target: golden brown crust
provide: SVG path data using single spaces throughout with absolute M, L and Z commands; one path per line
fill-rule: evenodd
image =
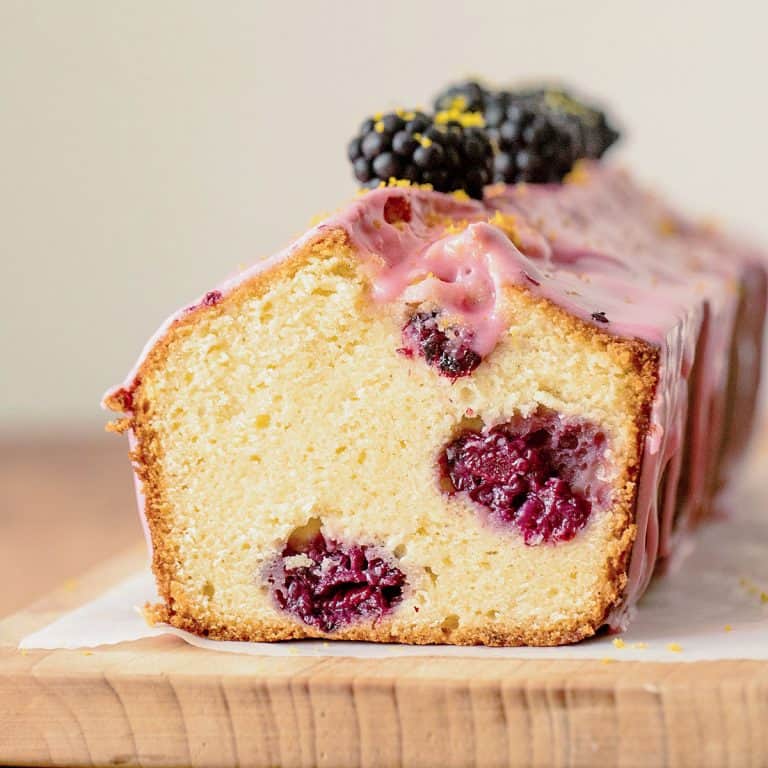
M 131 412 L 130 425 L 138 443 L 131 457 L 145 495 L 145 513 L 153 545 L 152 565 L 162 603 L 148 609 L 152 618 L 205 637 L 233 640 L 272 641 L 305 638 L 340 639 L 421 644 L 444 643 L 463 645 L 556 645 L 579 641 L 594 634 L 604 623 L 610 611 L 620 603 L 626 583 L 629 559 L 636 532 L 634 521 L 634 504 L 643 443 L 648 428 L 651 403 L 655 392 L 658 372 L 658 351 L 647 343 L 634 339 L 620 339 L 579 320 L 548 300 L 534 297 L 525 287 L 511 288 L 531 302 L 545 306 L 554 332 L 565 334 L 576 344 L 597 342 L 621 368 L 634 371 L 628 414 L 634 414 L 634 451 L 616 484 L 611 516 L 614 538 L 606 557 L 606 568 L 589 614 L 557 621 L 546 627 L 500 627 L 491 622 L 481 627 L 464 626 L 451 631 L 416 623 L 409 625 L 399 618 L 396 633 L 387 617 L 374 624 L 362 622 L 329 635 L 303 625 L 288 616 L 270 621 L 242 621 L 236 626 L 218 623 L 208 613 L 202 621 L 198 605 L 190 599 L 176 576 L 180 557 L 173 535 L 173 509 L 166 497 L 162 470 L 163 446 L 151 427 L 151 403 L 143 391 L 142 379 L 163 363 L 170 346 L 193 326 L 203 314 L 236 312 L 244 298 L 262 295 L 274 281 L 289 279 L 312 258 L 320 258 L 331 249 L 350 249 L 344 230 L 325 231 L 277 265 L 247 280 L 213 306 L 203 305 L 192 308 L 174 322 L 147 355 L 132 386 L 114 393 L 106 402 L 114 411 Z

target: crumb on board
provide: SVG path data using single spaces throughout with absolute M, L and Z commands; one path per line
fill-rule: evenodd
M 649 645 L 645 642 L 634 642 L 631 647 L 634 649 L 643 650 L 647 649 Z
M 601 663 L 606 664 L 611 664 L 616 662 L 616 659 L 612 657 L 604 657 L 601 659 Z
M 763 589 L 751 579 L 747 577 L 740 577 L 739 582 L 740 586 L 745 590 L 748 595 L 758 597 L 762 605 L 768 604 L 768 591 Z
M 724 631 L 727 632 L 732 632 L 733 630 L 733 629 L 732 625 L 728 624 L 727 623 L 724 627 Z
M 626 645 L 624 640 L 620 638 L 614 638 L 612 642 L 613 646 L 617 649 L 623 649 L 627 646 Z
M 682 646 L 676 642 L 672 642 L 667 644 L 667 650 L 671 652 L 678 653 L 682 652 L 683 650 Z

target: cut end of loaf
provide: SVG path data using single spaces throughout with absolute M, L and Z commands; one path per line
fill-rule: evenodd
M 633 508 L 640 455 L 657 376 L 656 351 L 646 343 L 612 337 L 520 286 L 506 286 L 500 305 L 507 327 L 495 348 L 475 365 L 452 335 L 450 321 L 404 333 L 418 312 L 430 317 L 433 309 L 404 301 L 371 303 L 370 270 L 343 230 L 326 229 L 278 264 L 177 319 L 149 352 L 132 387 L 115 392 L 106 405 L 129 414 L 136 443 L 134 462 L 143 490 L 161 602 L 152 617 L 208 637 L 257 641 L 312 637 L 418 643 L 551 645 L 576 641 L 594 634 L 622 597 L 635 530 Z M 599 437 L 591 465 L 598 474 L 587 480 L 572 469 L 579 441 L 537 442 L 543 468 L 533 481 L 543 505 L 554 491 L 549 479 L 563 475 L 563 515 L 578 511 L 578 523 L 564 535 L 539 534 L 539 508 L 495 508 L 486 494 L 514 493 L 493 480 L 494 467 L 467 485 L 445 470 L 445 452 L 465 434 L 486 446 L 503 427 L 508 461 L 520 461 L 523 433 L 583 423 Z M 455 360 L 470 361 L 468 374 L 441 370 L 446 348 Z M 447 338 L 431 362 L 429 344 Z

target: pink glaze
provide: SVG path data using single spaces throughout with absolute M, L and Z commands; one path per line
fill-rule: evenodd
M 373 302 L 431 303 L 453 314 L 474 331 L 473 349 L 482 356 L 490 354 L 507 327 L 500 308 L 503 285 L 521 285 L 595 327 L 614 336 L 644 340 L 660 350 L 659 379 L 643 449 L 636 504 L 637 535 L 630 562 L 625 599 L 606 621 L 620 628 L 648 584 L 658 558 L 669 555 L 672 545 L 674 511 L 682 505 L 681 520 L 695 519 L 705 502 L 708 475 L 715 470 L 709 457 L 723 427 L 728 357 L 736 317 L 738 286 L 746 284 L 754 304 L 750 339 L 740 339 L 739 358 L 744 369 L 738 388 L 748 400 L 758 374 L 765 273 L 758 254 L 717 234 L 708 234 L 671 211 L 665 204 L 642 190 L 623 172 L 594 165 L 586 167 L 584 179 L 575 184 L 490 187 L 483 202 L 460 201 L 448 195 L 414 189 L 388 188 L 367 193 L 312 230 L 288 250 L 235 276 L 191 306 L 170 317 L 151 340 L 123 385 L 110 392 L 131 391 L 146 354 L 178 319 L 202 306 L 214 304 L 235 287 L 285 259 L 323 231 L 343 229 L 357 248 L 370 278 Z M 691 411 L 690 474 L 687 499 L 676 498 L 689 402 Z M 513 218 L 515 243 L 490 221 L 497 212 Z M 702 328 L 695 390 L 689 398 L 689 381 Z M 740 405 L 741 422 L 749 418 L 750 403 Z M 458 224 L 459 234 L 445 234 L 448 223 Z M 664 498 L 658 498 L 662 476 L 666 475 Z M 749 289 L 748 273 L 759 287 Z

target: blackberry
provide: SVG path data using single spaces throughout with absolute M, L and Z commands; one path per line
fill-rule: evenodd
M 463 112 L 483 112 L 490 91 L 472 79 L 464 82 L 451 85 L 439 93 L 434 102 L 435 111 L 458 109 Z
M 494 181 L 507 183 L 524 182 L 558 182 L 568 173 L 579 158 L 584 156 L 584 146 L 580 129 L 576 121 L 559 114 L 547 106 L 543 100 L 535 96 L 519 97 L 515 94 L 502 93 L 493 96 L 486 109 L 487 131 L 497 150 L 494 159 Z
M 481 198 L 483 187 L 491 181 L 493 152 L 488 136 L 480 126 L 462 124 L 462 114 L 433 118 L 421 112 L 399 111 L 364 120 L 358 133 L 348 144 L 348 158 L 352 165 L 355 177 L 365 186 L 373 188 L 394 178 L 407 180 L 416 184 L 431 184 L 436 191 L 445 192 L 464 190 L 470 197 Z
M 528 93 L 528 100 L 538 100 L 564 119 L 572 121 L 579 131 L 585 158 L 600 158 L 610 146 L 618 140 L 620 134 L 610 123 L 605 113 L 600 109 L 581 100 L 562 88 L 540 88 Z
M 559 182 L 579 158 L 600 158 L 619 136 L 602 111 L 578 99 L 563 88 L 544 87 L 499 91 L 487 89 L 472 80 L 449 86 L 435 100 L 436 107 L 449 109 L 458 103 L 468 109 L 482 112 L 488 134 L 495 146 L 494 181 L 513 183 L 520 181 L 541 182 Z

